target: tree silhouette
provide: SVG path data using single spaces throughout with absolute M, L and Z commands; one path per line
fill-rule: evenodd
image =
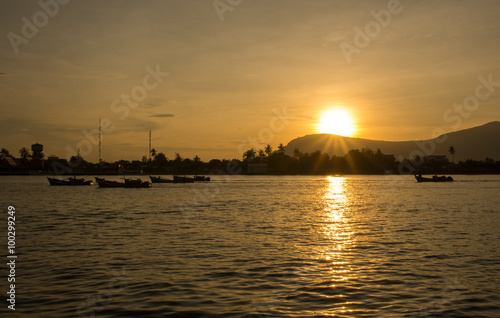
M 151 157 L 153 157 L 153 161 L 157 155 L 157 150 L 154 148 L 152 148 L 150 152 Z
M 456 152 L 454 147 L 452 146 L 451 145 L 448 151 L 449 153 L 452 157 L 452 161 L 454 164 L 454 156 Z
M 293 151 L 293 156 L 297 158 L 298 159 L 304 154 L 297 148 L 296 147 Z
M 0 151 L 0 159 L 2 159 L 6 157 L 11 156 L 10 152 L 5 148 L 2 148 Z
M 193 167 L 195 174 L 199 174 L 198 173 L 201 163 L 201 159 L 196 155 L 193 159 Z
M 263 149 L 259 149 L 258 152 L 258 158 L 261 162 L 265 157 L 265 151 Z
M 243 160 L 249 162 L 255 159 L 256 153 L 255 149 L 252 148 L 244 152 L 243 156 Z
M 160 152 L 155 154 L 154 163 L 161 167 L 167 166 L 166 165 L 168 161 L 168 158 L 166 157 L 164 153 Z
M 279 152 L 284 153 L 285 152 L 285 148 L 281 142 L 278 147 Z
M 34 151 L 32 155 L 33 159 L 42 160 L 43 160 L 45 156 L 42 151 Z
M 19 153 L 20 157 L 24 159 L 28 157 L 29 156 L 30 156 L 29 150 L 25 147 L 22 147 L 19 151 Z
M 268 144 L 265 148 L 264 151 L 268 158 L 272 153 L 272 149 L 271 145 Z

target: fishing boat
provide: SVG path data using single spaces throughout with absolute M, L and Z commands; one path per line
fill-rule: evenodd
M 194 181 L 197 182 L 207 182 L 211 180 L 210 177 L 200 176 L 196 175 L 195 177 L 194 175 Z
M 194 183 L 195 179 L 190 177 L 176 176 L 175 174 L 174 177 L 173 175 L 174 183 Z
M 450 182 L 454 181 L 452 177 L 451 176 L 445 177 L 447 176 L 438 176 L 436 175 L 431 178 L 424 177 L 423 178 L 421 174 L 417 175 L 415 175 L 416 181 L 419 182 Z
M 96 180 L 99 186 L 99 187 L 108 188 L 147 188 L 151 187 L 151 183 L 147 181 L 143 181 L 140 179 L 130 179 L 124 178 L 124 182 L 115 181 L 109 180 L 102 178 L 95 177 Z
M 151 176 L 150 174 L 149 178 L 150 177 L 152 183 L 174 183 L 174 180 L 170 179 L 166 179 L 159 176 Z
M 54 178 L 47 177 L 48 180 L 50 185 L 59 186 L 74 186 L 91 185 L 93 184 L 92 180 L 86 180 L 82 178 L 76 178 L 76 176 L 63 180 Z

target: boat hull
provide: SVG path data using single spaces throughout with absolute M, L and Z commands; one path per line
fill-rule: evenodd
M 207 182 L 211 180 L 210 177 L 199 176 L 195 176 L 194 179 L 195 182 Z
M 178 176 L 173 176 L 175 184 L 176 183 L 194 183 L 195 179 L 194 178 Z
M 151 180 L 152 183 L 174 183 L 174 180 L 169 179 L 165 179 L 158 176 L 159 177 L 149 176 Z
M 105 178 L 99 178 L 97 177 L 95 178 L 100 188 L 147 188 L 151 187 L 151 183 L 146 181 L 142 181 L 141 179 L 131 180 L 133 179 L 127 179 L 126 178 L 124 182 L 113 181 L 104 179 Z
M 416 181 L 420 183 L 423 182 L 452 182 L 454 181 L 452 177 L 450 176 L 446 177 L 446 176 L 437 177 L 439 176 L 434 176 L 431 178 L 424 177 L 416 175 L 415 174 Z
M 71 178 L 64 180 L 57 179 L 55 178 L 51 178 L 47 177 L 48 180 L 50 185 L 57 186 L 76 186 L 93 185 L 93 182 L 90 180 L 79 179 L 75 178 Z

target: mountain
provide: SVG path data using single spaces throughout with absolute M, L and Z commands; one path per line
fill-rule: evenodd
M 394 154 L 399 161 L 400 157 L 413 159 L 417 155 L 422 156 L 437 155 L 446 155 L 451 159 L 448 150 L 452 145 L 456 152 L 454 157 L 456 162 L 469 159 L 480 160 L 487 158 L 492 158 L 496 160 L 500 160 L 500 121 L 495 121 L 480 126 L 449 133 L 441 135 L 433 139 L 409 141 L 382 141 L 347 137 L 329 134 L 316 134 L 303 136 L 290 141 L 285 148 L 286 154 L 293 155 L 294 149 L 298 149 L 304 153 L 310 153 L 319 150 L 330 155 L 342 156 L 351 149 L 356 149 L 369 148 L 375 151 L 379 149 L 385 154 Z

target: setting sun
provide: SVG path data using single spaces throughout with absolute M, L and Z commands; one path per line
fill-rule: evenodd
M 345 136 L 352 136 L 355 130 L 355 126 L 352 118 L 348 111 L 341 109 L 332 109 L 334 110 L 329 110 L 323 113 L 321 117 L 318 125 L 318 129 L 320 133 L 324 133 L 340 135 Z

